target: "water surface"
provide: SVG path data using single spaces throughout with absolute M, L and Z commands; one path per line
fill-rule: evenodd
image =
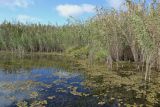
M 144 107 L 148 106 L 155 107 L 160 107 L 160 73 L 156 72 L 153 72 L 151 82 L 149 83 L 144 82 L 144 72 L 139 71 L 131 64 L 127 63 L 123 68 L 119 68 L 118 70 L 108 71 L 105 66 L 94 65 L 90 67 L 84 63 L 79 63 L 75 60 L 70 57 L 59 55 L 31 54 L 27 54 L 23 56 L 18 56 L 17 54 L 5 53 L 0 53 L 0 107 L 63 107 L 124 107 L 137 106 Z
M 90 93 L 90 89 L 81 84 L 84 81 L 85 77 L 83 74 L 77 71 L 71 70 L 70 67 L 74 64 L 71 60 L 61 56 L 56 56 L 30 55 L 23 57 L 25 58 L 20 58 L 16 56 L 8 57 L 4 57 L 2 54 L 1 58 L 0 73 L 0 103 L 1 107 L 5 107 L 30 106 L 36 107 L 40 106 L 53 107 L 76 106 L 96 106 L 97 104 L 96 98 L 90 97 L 88 96 L 92 93 Z

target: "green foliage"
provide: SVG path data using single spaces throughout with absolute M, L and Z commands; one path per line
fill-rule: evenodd
M 96 59 L 97 60 L 101 62 L 105 62 L 106 60 L 107 55 L 108 57 L 108 53 L 105 49 L 101 49 L 95 53 L 97 54 L 95 55 Z
M 147 52 L 146 53 L 152 52 L 155 47 L 155 46 L 152 39 L 151 38 L 148 32 L 147 31 L 146 27 L 143 21 L 144 20 L 139 17 L 140 16 L 135 15 L 133 16 L 132 17 L 132 24 L 135 34 L 137 41 L 140 45 L 142 48 L 143 49 Z
M 87 46 L 83 47 L 78 47 L 67 50 L 69 51 L 66 52 L 73 56 L 78 58 L 85 59 L 88 57 L 89 51 L 89 47 Z

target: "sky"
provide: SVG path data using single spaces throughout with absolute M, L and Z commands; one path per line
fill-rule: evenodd
M 19 21 L 23 23 L 29 22 L 30 23 L 37 23 L 39 22 L 43 24 L 47 24 L 49 23 L 61 25 L 65 24 L 70 16 L 74 17 L 77 19 L 85 20 L 90 17 L 91 17 L 95 14 L 96 8 L 96 7 L 100 7 L 102 6 L 108 8 L 113 8 L 117 9 L 123 4 L 124 0 L 0 0 L 0 23 L 1 23 L 5 20 L 13 22 Z

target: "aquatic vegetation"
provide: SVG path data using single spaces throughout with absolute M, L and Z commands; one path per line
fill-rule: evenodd
M 43 100 L 41 101 L 33 101 L 29 107 L 45 107 L 46 103 L 47 105 L 47 100 Z
M 98 105 L 104 105 L 106 103 L 104 102 L 99 102 Z
M 65 89 L 61 88 L 57 88 L 56 91 L 57 92 L 66 93 L 67 91 Z
M 157 104 L 158 104 L 159 100 L 158 94 L 160 85 L 156 83 L 160 80 L 156 81 L 155 80 L 156 78 L 157 80 L 157 75 L 154 80 L 153 80 L 152 80 L 150 84 L 147 84 L 143 82 L 144 80 L 141 72 L 139 72 L 132 74 L 132 73 L 128 75 L 129 70 L 125 75 L 125 72 L 123 72 L 123 75 L 118 75 L 119 72 L 107 71 L 103 71 L 104 69 L 99 70 L 98 72 L 102 72 L 100 73 L 103 74 L 103 79 L 101 75 L 96 75 L 97 73 L 96 67 L 94 71 L 93 69 L 91 72 L 87 72 L 85 73 L 89 74 L 88 78 L 83 84 L 89 87 L 94 89 L 93 92 L 93 96 L 97 97 L 98 98 L 100 102 L 105 102 L 105 104 L 113 104 L 116 98 L 119 105 L 120 104 L 122 106 L 124 105 L 129 107 L 132 106 L 153 106 Z M 156 84 L 153 84 L 154 83 Z
M 33 92 L 30 94 L 30 98 L 37 98 L 38 97 L 38 93 L 37 92 Z
M 70 87 L 70 91 L 71 89 L 70 93 L 74 95 L 82 96 L 82 93 L 78 92 L 77 91 L 77 87 Z
M 57 97 L 55 96 L 49 96 L 48 99 L 51 100 L 55 99 Z
M 21 101 L 17 103 L 17 106 L 20 107 L 28 107 L 28 103 L 24 101 Z
M 83 92 L 79 92 L 77 91 L 78 87 L 70 86 L 72 87 L 67 87 L 70 89 L 70 93 L 77 96 L 87 96 L 90 95 Z

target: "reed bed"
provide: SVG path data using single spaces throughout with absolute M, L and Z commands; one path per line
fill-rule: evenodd
M 0 26 L 0 50 L 4 51 L 28 52 L 66 52 L 75 56 L 82 59 L 87 59 L 92 64 L 97 61 L 106 62 L 111 69 L 113 62 L 128 61 L 134 62 L 138 63 L 136 68 L 146 71 L 145 76 L 145 80 L 150 79 L 151 71 L 154 67 L 154 70 L 160 71 L 160 4 L 158 0 L 154 0 L 149 4 L 143 0 L 138 1 L 140 2 L 127 0 L 123 7 L 125 7 L 125 9 L 116 10 L 112 9 L 108 10 L 104 8 L 102 9 L 97 9 L 97 14 L 93 17 L 84 22 L 78 21 L 71 22 L 65 25 L 61 26 L 48 25 L 36 24 L 31 24 L 13 23 L 5 21 Z M 117 67 L 119 66 L 117 62 Z

